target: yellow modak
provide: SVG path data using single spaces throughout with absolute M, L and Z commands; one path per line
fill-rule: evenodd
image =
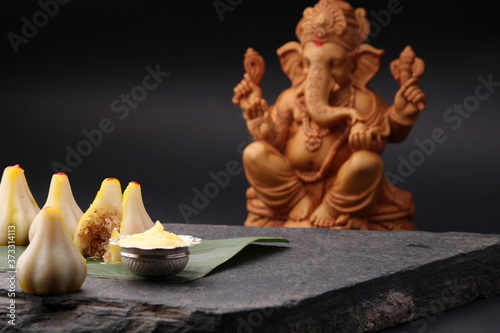
M 28 245 L 29 241 L 29 230 L 32 223 L 40 210 L 29 188 L 23 169 L 18 165 L 5 167 L 0 184 L 0 246 L 11 244 L 10 238 L 13 238 L 16 245 Z
M 109 240 L 113 231 L 120 228 L 120 224 L 123 217 L 121 184 L 116 178 L 106 178 L 102 183 L 100 188 L 94 200 L 87 211 L 82 216 L 79 221 L 74 234 L 73 240 L 76 247 L 84 257 L 97 258 L 102 258 L 109 248 Z
M 47 199 L 43 207 L 49 206 L 58 208 L 62 213 L 65 221 L 72 238 L 79 220 L 82 216 L 83 212 L 77 204 L 74 198 L 67 174 L 61 173 L 57 173 L 52 176 Z M 29 240 L 32 240 L 37 229 L 37 223 L 33 222 L 31 225 L 29 232 Z
M 130 235 L 143 232 L 154 226 L 154 223 L 148 214 L 146 210 L 143 202 L 140 183 L 135 182 L 130 182 L 124 192 L 122 204 L 123 210 L 123 218 L 120 229 L 120 235 Z
M 87 265 L 84 258 L 74 246 L 63 216 L 61 212 L 58 208 L 48 206 L 42 209 L 35 219 L 38 225 L 37 231 L 29 245 L 19 258 L 16 267 L 16 277 L 21 289 L 28 293 L 37 294 L 61 294 L 78 290 L 80 289 L 87 276 Z

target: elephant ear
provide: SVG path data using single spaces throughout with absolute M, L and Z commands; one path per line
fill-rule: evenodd
M 353 70 L 352 81 L 357 87 L 363 88 L 367 86 L 367 85 L 379 71 L 381 66 L 381 60 L 386 51 L 383 50 L 374 48 L 374 47 L 368 44 L 363 44 L 359 46 L 354 59 L 355 66 Z
M 297 42 L 289 42 L 280 47 L 277 51 L 282 69 L 291 81 L 293 86 L 295 86 L 302 82 L 305 78 L 305 74 L 303 70 L 302 57 L 301 53 L 302 49 L 301 45 Z

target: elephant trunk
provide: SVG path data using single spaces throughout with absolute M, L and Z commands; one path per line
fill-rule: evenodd
M 336 92 L 339 88 L 338 83 L 334 82 L 329 73 L 322 66 L 316 65 L 312 65 L 308 73 L 305 84 L 305 89 L 304 94 L 306 107 L 312 120 L 322 127 L 328 128 L 340 125 L 340 124 L 349 120 L 353 123 L 358 118 L 356 110 L 350 107 L 336 106 L 329 106 L 329 98 L 331 91 Z

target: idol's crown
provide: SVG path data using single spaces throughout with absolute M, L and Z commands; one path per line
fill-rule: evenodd
M 344 47 L 349 52 L 353 51 L 367 39 L 370 28 L 368 20 L 366 18 L 366 12 L 363 8 L 353 9 L 350 4 L 342 0 L 320 0 L 314 7 L 310 7 L 304 10 L 303 17 L 299 22 L 296 29 L 296 35 L 302 44 L 312 41 L 319 43 L 334 42 Z

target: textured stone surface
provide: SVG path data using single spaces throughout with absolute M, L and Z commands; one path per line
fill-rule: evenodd
M 290 240 L 289 244 L 252 244 L 206 277 L 192 282 L 180 284 L 155 282 L 88 278 L 80 291 L 60 296 L 39 296 L 27 295 L 17 290 L 15 298 L 16 310 L 16 329 L 33 332 L 66 330 L 95 332 L 100 331 L 116 332 L 131 331 L 150 332 L 157 331 L 180 332 L 352 332 L 375 331 L 421 317 L 429 316 L 462 305 L 470 303 L 479 298 L 500 294 L 500 235 L 487 235 L 456 233 L 342 231 L 307 229 L 259 228 L 226 226 L 170 224 L 166 229 L 181 234 L 190 234 L 207 239 L 253 236 L 267 236 L 284 237 Z M 7 322 L 8 287 L 7 273 L 1 273 L 0 278 L 0 328 L 13 329 Z

